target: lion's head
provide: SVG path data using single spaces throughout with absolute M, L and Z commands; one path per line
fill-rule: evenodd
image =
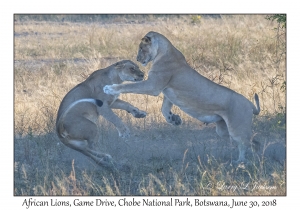
M 138 54 L 137 57 L 137 61 L 141 63 L 144 67 L 145 66 L 157 56 L 158 50 L 157 40 L 155 39 L 157 35 L 155 32 L 149 32 L 143 37 L 139 46 Z
M 144 72 L 142 72 L 136 64 L 129 60 L 123 60 L 125 61 L 121 61 L 115 64 L 115 68 L 118 70 L 119 76 L 120 77 L 122 81 L 139 81 L 143 80 L 144 76 Z

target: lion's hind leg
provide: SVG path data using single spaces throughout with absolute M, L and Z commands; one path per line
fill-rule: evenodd
M 100 166 L 104 167 L 111 170 L 114 169 L 114 165 L 112 157 L 108 154 L 97 152 L 89 148 L 89 145 L 87 141 L 85 140 L 83 140 L 69 139 L 66 145 L 71 148 L 79 152 L 80 152 L 90 158 L 94 161 Z
M 223 120 L 219 120 L 221 121 L 217 121 L 216 124 L 216 131 L 219 136 L 223 138 L 227 138 L 225 137 L 229 138 L 229 134 L 227 126 L 225 121 Z
M 237 143 L 239 152 L 238 160 L 237 161 L 233 161 L 234 164 L 247 163 L 246 156 L 246 152 L 248 147 L 250 147 L 250 141 L 252 132 L 251 129 L 251 121 L 247 122 L 247 120 L 246 120 L 239 124 L 229 124 L 228 129 L 230 137 Z
M 93 122 L 90 120 L 84 117 L 80 117 L 80 119 L 78 119 L 77 123 L 73 124 L 69 124 L 65 125 L 67 135 L 63 138 L 61 138 L 61 141 L 67 146 L 79 152 L 80 152 L 90 158 L 94 161 L 100 166 L 102 166 L 108 169 L 113 169 L 113 161 L 112 157 L 108 154 L 103 153 L 95 151 L 92 149 L 94 146 L 97 141 L 98 143 L 99 137 L 99 132 L 97 123 Z
M 179 115 L 173 114 L 171 111 L 173 105 L 170 100 L 165 97 L 167 96 L 164 96 L 163 102 L 161 110 L 163 115 L 168 123 L 172 124 L 173 125 L 181 125 L 182 121 Z

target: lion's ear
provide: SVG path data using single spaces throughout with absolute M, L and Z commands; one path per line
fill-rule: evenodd
M 124 67 L 125 66 L 124 62 L 120 61 L 121 62 L 117 62 L 115 65 L 115 68 L 118 69 L 120 69 Z
M 145 44 L 150 44 L 151 42 L 151 38 L 147 36 L 146 35 L 143 39 L 142 37 L 142 42 Z

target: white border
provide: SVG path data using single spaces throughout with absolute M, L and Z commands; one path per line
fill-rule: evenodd
M 1 131 L 5 133 L 1 137 L 1 183 L 0 181 L 1 208 L 5 209 L 24 208 L 21 205 L 25 197 L 14 197 L 13 194 L 13 14 L 16 13 L 163 13 L 239 13 L 287 13 L 287 88 L 288 92 L 287 97 L 287 156 L 288 160 L 287 169 L 287 197 L 276 197 L 278 204 L 276 208 L 282 208 L 292 206 L 297 206 L 299 182 L 296 177 L 299 170 L 298 158 L 295 154 L 299 154 L 299 142 L 297 130 L 299 126 L 296 117 L 299 117 L 299 104 L 298 99 L 300 87 L 296 86 L 299 84 L 299 61 L 299 36 L 299 15 L 295 1 L 287 2 L 283 1 L 265 0 L 240 1 L 235 0 L 227 1 L 194 1 L 190 0 L 180 1 L 163 1 L 159 0 L 137 1 L 123 0 L 95 1 L 61 1 L 53 0 L 51 1 L 13 0 L 2 4 L 0 21 L 1 25 L 1 60 L 2 80 L 0 83 L 1 97 L 2 95 L 1 106 Z M 237 200 L 260 200 L 273 197 L 236 197 Z M 207 197 L 211 200 L 231 200 L 231 197 Z M 63 197 L 67 200 L 74 200 L 74 197 Z M 109 197 L 111 199 L 120 199 L 120 197 L 115 198 Z

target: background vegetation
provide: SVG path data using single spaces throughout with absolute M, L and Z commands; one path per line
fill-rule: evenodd
M 261 15 L 81 15 L 15 15 L 14 38 L 14 124 L 15 128 L 14 149 L 14 162 L 15 166 L 14 181 L 15 195 L 286 195 L 286 166 L 285 162 L 286 130 L 286 21 L 282 22 L 282 16 Z M 253 129 L 256 138 L 262 145 L 258 153 L 249 151 L 250 164 L 236 169 L 226 164 L 237 157 L 237 149 L 235 143 L 228 139 L 220 139 L 215 132 L 213 124 L 206 125 L 188 116 L 176 107 L 172 110 L 183 118 L 183 126 L 174 127 L 166 123 L 160 111 L 162 98 L 143 95 L 125 94 L 120 97 L 145 111 L 149 114 L 145 119 L 135 119 L 123 111 L 116 112 L 129 127 L 133 135 L 128 140 L 120 139 L 114 127 L 100 117 L 102 135 L 97 149 L 112 155 L 115 160 L 124 162 L 132 168 L 130 173 L 120 173 L 117 177 L 97 166 L 87 158 L 60 143 L 54 130 L 57 110 L 63 97 L 72 87 L 81 82 L 93 71 L 107 66 L 122 59 L 129 59 L 135 61 L 138 45 L 142 37 L 151 30 L 164 34 L 185 56 L 189 64 L 201 74 L 215 82 L 233 89 L 253 101 L 254 92 L 259 94 L 261 109 L 260 115 L 254 118 Z M 250 183 L 247 189 L 225 190 L 220 186 L 241 186 L 246 183 Z M 254 190 L 250 190 L 257 186 L 273 186 L 277 190 L 271 190 L 264 187 Z M 140 68 L 147 72 L 150 66 Z

